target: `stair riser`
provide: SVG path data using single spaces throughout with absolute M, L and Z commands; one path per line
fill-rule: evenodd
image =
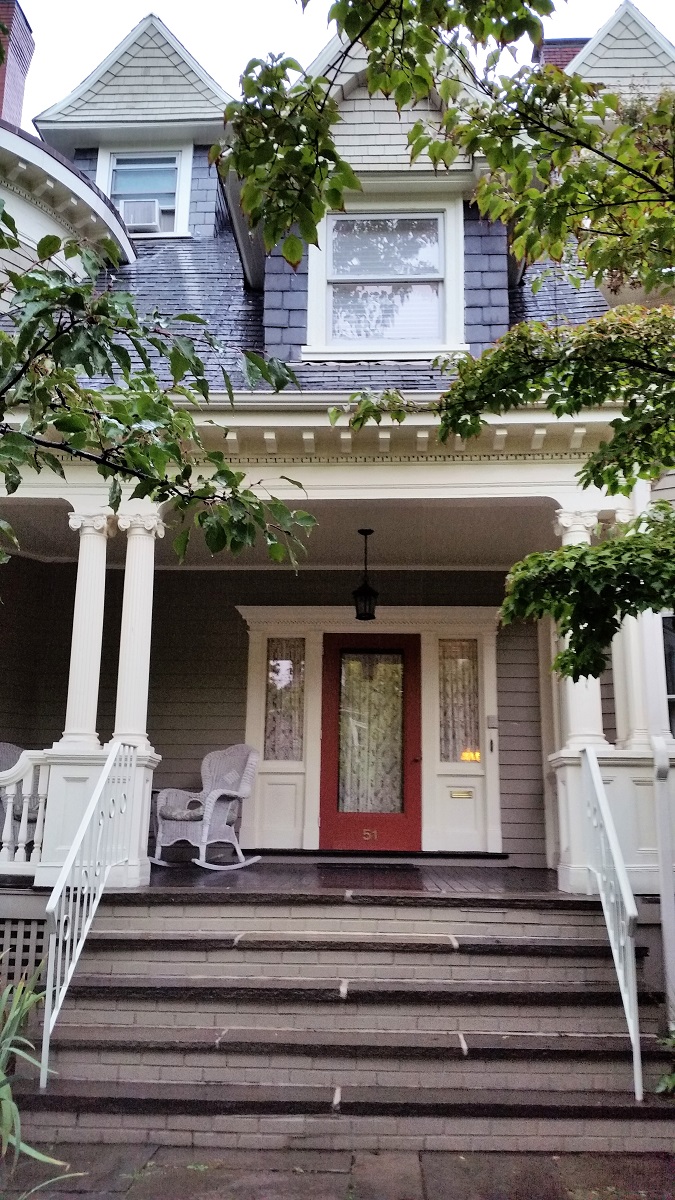
M 415 1150 L 467 1152 L 626 1153 L 673 1153 L 673 1119 L 642 1121 L 634 1114 L 628 1123 L 594 1117 L 590 1118 L 528 1117 L 358 1116 L 339 1115 L 295 1116 L 182 1114 L 176 1109 L 170 1118 L 163 1114 L 116 1112 L 75 1114 L 70 1110 L 23 1114 L 22 1130 L 27 1142 L 167 1145 L 221 1150 L 225 1147 L 254 1150 L 314 1149 L 321 1150 Z
M 108 1082 L 203 1084 L 249 1084 L 269 1087 L 282 1085 L 343 1087 L 347 1086 L 510 1089 L 527 1091 L 544 1087 L 548 1091 L 628 1091 L 632 1084 L 632 1064 L 627 1058 L 598 1060 L 554 1059 L 452 1059 L 445 1062 L 424 1058 L 381 1058 L 317 1055 L 310 1058 L 299 1054 L 240 1054 L 224 1051 L 217 1053 L 182 1053 L 173 1049 L 165 1053 L 158 1051 L 135 1052 L 84 1050 L 57 1050 L 54 1056 L 54 1068 L 66 1077 Z M 645 1064 L 645 1087 L 654 1087 L 665 1065 Z
M 259 932 L 291 933 L 296 932 L 422 933 L 444 935 L 456 932 L 466 935 L 606 937 L 603 915 L 597 912 L 554 912 L 523 910 L 478 910 L 471 908 L 438 906 L 428 907 L 363 906 L 339 904 L 322 906 L 298 905 L 291 906 L 255 905 L 200 906 L 175 904 L 164 906 L 102 907 L 97 915 L 94 930 L 216 933 Z
M 169 956 L 145 955 L 135 952 L 117 957 L 87 953 L 81 959 L 80 975 L 113 975 L 119 979 L 140 974 L 186 978 L 192 976 L 217 980 L 255 978 L 266 979 L 273 978 L 335 979 L 394 980 L 534 982 L 554 985 L 591 983 L 614 984 L 616 979 L 612 963 L 602 959 L 534 958 L 524 955 L 468 955 L 419 956 L 410 954 L 379 957 L 354 954 L 341 957 L 340 952 L 309 954 L 213 951 L 208 954 L 185 959 L 177 952 Z
M 304 1005 L 283 1003 L 270 1005 L 184 1003 L 165 1001 L 146 1007 L 126 1007 L 119 1001 L 114 1008 L 83 1000 L 76 1004 L 68 1003 L 59 1018 L 59 1028 L 99 1025 L 153 1028 L 184 1026 L 213 1026 L 220 1030 L 232 1025 L 252 1029 L 272 1024 L 282 1024 L 286 1028 L 314 1031 L 337 1030 L 381 1030 L 445 1032 L 456 1031 L 597 1034 L 626 1034 L 626 1020 L 621 1006 L 556 1009 L 544 1009 L 535 1006 L 465 1005 L 430 1006 L 410 1005 L 405 1007 L 351 1004 Z M 642 1011 L 640 1025 L 643 1034 L 662 1032 L 656 1013 Z

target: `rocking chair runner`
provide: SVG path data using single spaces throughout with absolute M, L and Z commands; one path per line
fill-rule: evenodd
M 259 861 L 260 855 L 246 859 L 240 848 L 236 830 L 240 803 L 250 796 L 256 776 L 259 754 L 252 747 L 242 744 L 209 753 L 203 760 L 201 771 L 203 787 L 202 793 L 192 793 L 177 789 L 163 789 L 157 797 L 157 832 L 155 857 L 150 860 L 161 867 L 171 865 L 161 859 L 162 847 L 184 840 L 199 848 L 199 857 L 191 860 L 197 865 L 210 870 L 227 871 L 239 869 Z M 216 842 L 231 843 L 238 861 L 231 864 L 215 864 L 206 861 L 206 846 Z

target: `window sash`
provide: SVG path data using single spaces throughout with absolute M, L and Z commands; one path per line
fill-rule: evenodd
M 151 156 L 147 155 L 117 154 L 111 156 L 110 197 L 116 205 L 125 200 L 157 200 L 162 218 L 162 232 L 170 232 L 174 229 L 179 181 L 179 161 L 178 154 Z M 144 177 L 137 181 L 145 186 L 134 186 L 134 175 Z M 157 176 L 157 187 L 153 186 L 153 175 Z
M 404 212 L 391 212 L 387 213 L 365 213 L 334 216 L 329 218 L 327 256 L 327 284 L 356 282 L 369 283 L 419 283 L 427 281 L 443 281 L 445 274 L 444 222 L 442 213 Z M 357 270 L 343 271 L 336 269 L 334 262 L 334 231 L 339 224 L 358 220 L 368 222 L 403 220 L 413 222 L 433 221 L 436 225 L 437 235 L 438 268 L 411 273 L 382 270 L 361 271 Z
M 444 638 L 439 640 L 438 652 L 439 678 L 439 720 L 440 762 L 445 763 L 481 762 L 480 675 L 480 659 L 478 641 L 474 638 Z

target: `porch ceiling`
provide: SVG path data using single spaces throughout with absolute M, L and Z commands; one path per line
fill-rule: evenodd
M 317 518 L 318 523 L 309 540 L 305 565 L 311 568 L 359 568 L 362 562 L 363 543 L 357 532 L 360 527 L 372 528 L 374 533 L 369 546 L 369 560 L 373 568 L 507 567 L 530 551 L 556 548 L 559 543 L 553 528 L 556 502 L 546 498 L 492 499 L 353 500 L 308 502 L 306 506 Z M 197 535 L 191 543 L 186 566 L 254 567 L 269 563 L 262 545 L 234 560 L 211 556 L 201 538 Z M 157 566 L 170 567 L 177 565 L 169 535 L 157 549 Z M 121 547 L 110 545 L 111 552 L 117 553 Z

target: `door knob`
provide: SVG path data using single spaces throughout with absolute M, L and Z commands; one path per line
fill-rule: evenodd
M 413 763 L 420 763 L 422 760 L 421 756 L 417 757 L 415 757 L 411 759 L 412 764 Z

